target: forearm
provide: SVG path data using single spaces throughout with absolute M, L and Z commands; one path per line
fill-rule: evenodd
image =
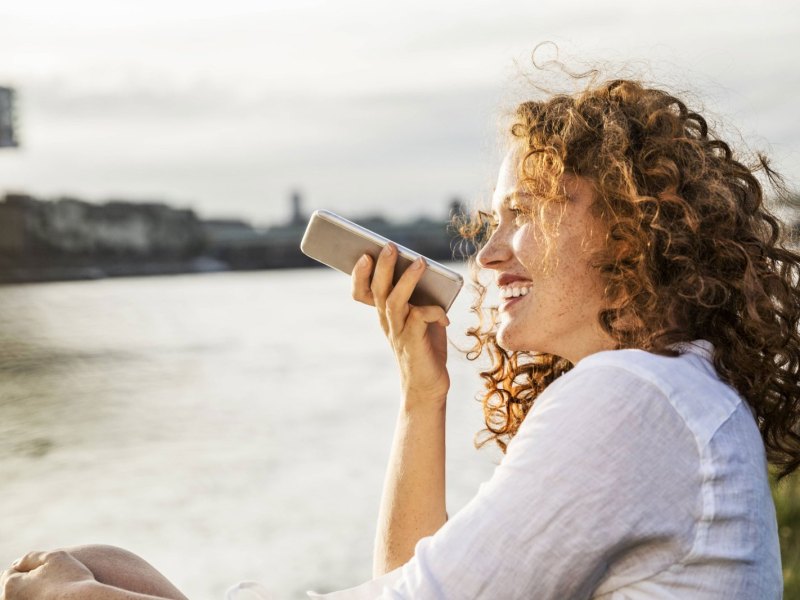
M 373 564 L 373 576 L 377 577 L 402 565 L 412 557 L 416 543 L 422 538 L 436 532 L 447 521 L 445 498 L 445 402 L 415 404 L 406 399 L 398 415 L 379 513 Z

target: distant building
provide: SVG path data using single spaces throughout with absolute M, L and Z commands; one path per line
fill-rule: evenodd
M 0 204 L 0 255 L 13 256 L 20 260 L 46 260 L 54 256 L 78 256 L 102 258 L 119 257 L 152 259 L 159 258 L 182 258 L 195 256 L 206 247 L 206 236 L 202 224 L 193 211 L 175 209 L 160 203 L 137 203 L 113 201 L 98 205 L 71 198 L 62 198 L 55 201 L 42 201 L 23 194 L 7 194 Z
M 13 89 L 6 87 L 0 87 L 0 147 L 18 147 L 18 140 L 16 134 L 15 93 Z
M 296 191 L 291 194 L 291 202 L 292 216 L 289 224 L 292 226 L 305 226 L 308 219 L 303 210 L 302 205 L 302 195 Z
M 252 225 L 240 219 L 210 219 L 202 221 L 202 223 L 207 239 L 212 246 L 233 242 L 246 238 L 257 236 L 258 232 L 254 229 Z
M 266 228 L 257 228 L 239 219 L 201 219 L 191 210 L 173 208 L 157 202 L 137 203 L 116 200 L 97 205 L 72 198 L 40 200 L 24 194 L 7 194 L 0 201 L 0 283 L 44 281 L 95 278 L 113 276 L 283 268 L 300 268 L 321 265 L 301 252 L 300 243 L 307 224 L 299 193 L 291 195 L 292 219 L 287 223 Z M 379 234 L 435 260 L 452 260 L 458 238 L 446 219 L 418 218 L 408 223 L 395 223 L 380 215 L 366 215 L 354 220 Z M 453 202 L 450 213 L 461 209 Z

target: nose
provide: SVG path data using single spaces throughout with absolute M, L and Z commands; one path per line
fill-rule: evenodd
M 500 268 L 509 258 L 511 253 L 508 241 L 498 228 L 492 234 L 489 239 L 477 255 L 476 259 L 480 267 L 486 269 L 493 269 Z

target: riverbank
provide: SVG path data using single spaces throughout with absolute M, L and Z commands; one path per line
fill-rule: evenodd
M 301 253 L 300 244 L 307 221 L 297 197 L 293 197 L 293 216 L 288 223 L 261 228 L 237 219 L 202 219 L 191 210 L 173 208 L 164 204 L 113 201 L 102 204 L 92 204 L 76 199 L 41 200 L 20 194 L 7 194 L 0 204 L 0 284 L 96 279 L 111 277 L 161 275 L 315 267 L 320 264 Z M 447 261 L 454 259 L 454 249 L 461 243 L 448 218 L 439 220 L 421 217 L 407 223 L 392 223 L 379 215 L 353 219 L 360 224 L 404 246 L 409 247 L 434 260 Z M 450 206 L 450 216 L 464 209 L 455 200 Z

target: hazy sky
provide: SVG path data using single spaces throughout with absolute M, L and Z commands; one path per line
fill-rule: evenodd
M 499 161 L 496 131 L 499 111 L 531 93 L 518 74 L 532 71 L 529 55 L 538 42 L 555 41 L 568 66 L 602 65 L 693 93 L 713 117 L 736 127 L 751 148 L 766 150 L 795 185 L 800 179 L 800 121 L 797 108 L 800 91 L 800 3 L 787 1 L 647 2 L 542 0 L 369 2 L 365 0 L 228 0 L 222 1 L 0 0 L 0 83 L 18 89 L 21 149 L 0 151 L 0 191 L 21 191 L 45 197 L 72 195 L 99 202 L 108 199 L 159 200 L 195 209 L 203 216 L 241 216 L 262 224 L 287 219 L 289 192 L 301 190 L 308 210 L 323 207 L 353 215 L 382 212 L 398 217 L 444 214 L 453 195 L 472 202 L 490 195 Z

